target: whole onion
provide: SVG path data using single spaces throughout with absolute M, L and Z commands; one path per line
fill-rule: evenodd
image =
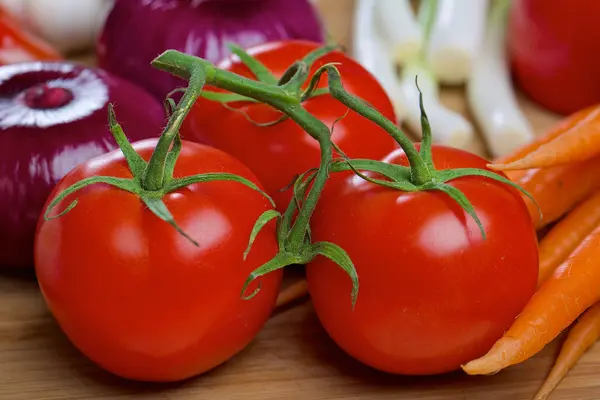
M 100 36 L 97 51 L 99 66 L 116 74 L 138 83 L 162 100 L 174 88 L 185 85 L 184 81 L 153 68 L 150 63 L 154 58 L 167 49 L 176 49 L 217 63 L 230 54 L 226 42 L 231 42 L 245 48 L 271 41 L 286 39 L 304 39 L 323 43 L 324 35 L 320 21 L 314 6 L 307 0 L 116 0 Z
M 36 225 L 45 201 L 56 183 L 72 168 L 83 161 L 117 148 L 108 127 L 107 104 L 113 103 L 117 118 L 131 141 L 159 136 L 165 121 L 165 114 L 162 104 L 138 86 L 101 70 L 64 62 L 30 62 L 0 67 L 0 266 L 33 266 L 33 241 Z M 57 248 L 62 244 L 56 243 Z

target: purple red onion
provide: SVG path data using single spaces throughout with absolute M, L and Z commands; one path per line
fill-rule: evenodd
M 173 88 L 186 85 L 184 81 L 153 68 L 149 63 L 166 49 L 174 49 L 198 56 L 215 63 L 220 61 L 230 54 L 226 42 L 232 42 L 244 48 L 271 41 L 287 39 L 304 39 L 323 43 L 324 34 L 318 14 L 311 2 L 307 0 L 117 0 L 108 17 L 97 48 L 99 66 L 143 86 L 162 101 Z
M 118 119 L 130 140 L 134 141 L 159 135 L 165 122 L 165 113 L 162 104 L 140 87 L 101 70 L 68 63 L 54 63 L 32 62 L 4 66 L 0 67 L 0 266 L 19 267 L 29 267 L 33 265 L 33 241 L 36 225 L 45 201 L 56 183 L 72 168 L 83 161 L 115 149 L 116 145 L 108 128 L 108 118 L 107 105 L 112 102 Z

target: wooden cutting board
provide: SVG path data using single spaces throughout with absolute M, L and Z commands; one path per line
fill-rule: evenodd
M 176 385 L 150 385 L 127 382 L 106 373 L 91 363 L 70 344 L 49 314 L 32 275 L 4 275 L 0 276 L 0 399 L 13 400 L 153 399 L 260 400 L 389 399 L 402 400 L 526 400 L 531 398 L 547 373 L 557 352 L 562 336 L 531 360 L 493 376 L 469 377 L 460 372 L 436 377 L 399 377 L 376 372 L 358 363 L 343 353 L 328 337 L 319 323 L 308 301 L 275 313 L 264 329 L 249 347 L 224 365 L 198 378 Z M 600 400 L 600 346 L 586 354 L 552 396 L 552 400 Z M 342 44 L 350 44 L 352 0 L 317 0 L 331 34 Z M 539 133 L 551 126 L 558 119 L 521 97 L 521 103 Z M 468 115 L 461 89 L 444 89 L 443 101 L 454 109 Z M 473 146 L 475 151 L 485 155 L 483 144 L 479 142 Z

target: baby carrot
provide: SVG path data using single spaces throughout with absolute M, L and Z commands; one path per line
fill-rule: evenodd
M 511 153 L 494 160 L 492 164 L 496 165 L 501 164 L 508 164 L 514 162 L 523 158 L 535 151 L 545 144 L 555 139 L 571 129 L 590 114 L 593 113 L 597 106 L 590 106 L 590 107 L 580 110 L 561 120 L 544 133 L 536 137 L 536 139 L 529 143 L 517 149 Z M 521 178 L 528 170 L 507 170 L 503 172 L 508 176 L 508 178 L 514 181 Z
M 596 226 L 600 225 L 600 190 L 578 205 L 554 226 L 541 241 L 539 245 L 539 257 L 540 261 L 539 272 L 538 285 L 547 279 L 554 271 L 589 234 Z
M 541 216 L 537 207 L 529 198 L 523 196 L 537 230 L 543 227 L 549 223 L 557 220 L 576 205 L 585 199 L 600 187 L 600 156 L 580 163 L 563 165 L 549 168 L 528 170 L 519 178 L 514 181 L 531 194 L 536 201 L 542 212 Z
M 544 133 L 538 136 L 531 142 L 517 149 L 513 152 L 504 156 L 498 158 L 494 160 L 494 164 L 507 164 L 521 159 L 533 152 L 537 150 L 542 146 L 560 136 L 564 133 L 568 131 L 589 115 L 593 113 L 599 106 L 594 105 L 578 111 L 563 119 L 558 122 L 551 128 Z
M 551 371 L 538 392 L 535 396 L 533 400 L 545 400 L 553 391 L 585 352 L 600 338 L 600 303 L 597 303 L 587 310 L 579 320 L 573 326 L 570 330 L 557 359 Z
M 485 355 L 464 365 L 462 369 L 470 375 L 495 373 L 509 366 L 523 362 L 539 352 L 589 307 L 600 300 L 600 269 L 598 265 L 600 257 L 600 226 L 595 229 L 557 269 L 549 279 L 543 283 L 508 330 Z
M 559 128 L 551 130 L 548 135 L 531 147 L 530 152 L 519 151 L 520 157 L 510 157 L 510 159 L 488 165 L 493 170 L 518 170 L 536 168 L 543 168 L 577 162 L 581 162 L 600 154 L 600 104 L 579 112 L 568 118 L 566 123 L 559 124 Z
M 507 177 L 508 178 L 514 182 L 516 182 L 525 176 L 529 170 L 517 170 L 511 171 L 513 170 L 508 170 L 506 171 L 502 171 Z

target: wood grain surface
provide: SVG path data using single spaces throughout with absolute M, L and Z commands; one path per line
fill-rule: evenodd
M 264 329 L 249 347 L 224 365 L 202 376 L 177 385 L 152 385 L 127 382 L 106 373 L 91 363 L 73 347 L 59 329 L 48 312 L 33 276 L 25 274 L 9 275 L 0 275 L 0 399 L 13 400 L 146 399 L 267 400 L 383 399 L 456 400 L 526 400 L 531 398 L 547 373 L 557 352 L 562 336 L 533 359 L 492 376 L 469 377 L 460 372 L 434 377 L 399 377 L 376 372 L 358 363 L 343 353 L 328 337 L 319 324 L 309 302 L 301 303 L 275 313 Z M 600 346 L 587 353 L 552 396 L 551 400 L 600 400 Z M 332 35 L 343 44 L 350 44 L 352 0 L 317 0 Z M 521 103 L 539 134 L 550 126 L 558 119 L 521 98 Z M 469 115 L 461 89 L 444 89 L 443 101 L 454 109 Z M 472 148 L 481 154 L 486 154 L 480 141 Z

